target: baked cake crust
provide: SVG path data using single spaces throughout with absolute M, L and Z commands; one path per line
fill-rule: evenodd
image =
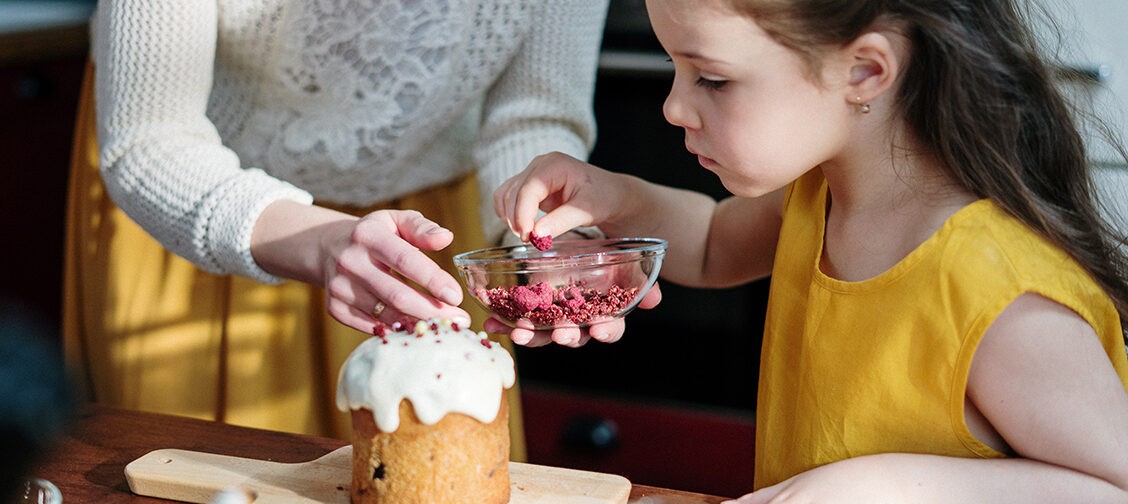
M 449 413 L 434 425 L 423 424 L 417 417 L 409 400 L 399 403 L 400 425 L 394 432 L 381 432 L 377 426 L 369 409 L 352 410 L 353 440 L 353 478 L 351 496 L 353 504 L 381 503 L 386 504 L 464 502 L 487 504 L 510 502 L 510 485 L 508 467 L 509 443 L 508 420 L 508 404 L 503 393 L 498 414 L 492 422 L 484 423 L 461 413 Z

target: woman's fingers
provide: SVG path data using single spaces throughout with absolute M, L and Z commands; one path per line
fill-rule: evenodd
M 354 241 L 363 246 L 379 272 L 392 272 L 423 287 L 429 293 L 444 303 L 457 306 L 463 299 L 461 287 L 457 280 L 419 249 L 438 250 L 450 245 L 454 234 L 413 211 L 387 213 L 383 215 L 362 219 L 354 233 Z M 398 299 L 388 299 L 389 296 L 402 295 L 406 304 L 411 300 L 407 292 L 380 292 L 387 278 L 374 271 L 370 282 L 375 289 L 378 297 L 390 301 L 409 313 L 413 312 L 412 308 L 405 304 L 400 304 Z M 391 287 L 398 291 L 398 286 L 392 283 Z
M 377 320 L 425 319 L 434 317 L 469 320 L 468 314 L 457 306 L 463 299 L 461 286 L 456 279 L 431 260 L 419 249 L 436 250 L 449 246 L 453 238 L 452 233 L 414 211 L 379 211 L 364 217 L 356 223 L 349 236 L 349 243 L 337 254 L 334 270 L 326 282 L 328 310 L 335 318 L 345 324 L 363 331 L 369 331 Z

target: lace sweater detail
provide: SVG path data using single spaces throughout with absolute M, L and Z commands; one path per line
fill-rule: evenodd
M 521 170 L 536 155 L 556 149 L 584 159 L 595 139 L 590 103 L 606 0 L 411 0 L 151 0 L 140 2 L 110 0 L 99 3 L 93 30 L 102 167 L 107 189 L 120 207 L 166 247 L 211 272 L 241 274 L 264 281 L 279 281 L 256 266 L 249 252 L 250 232 L 261 210 L 279 198 L 365 207 L 476 171 L 487 203 L 498 183 Z M 499 238 L 504 228 L 486 204 L 481 214 L 488 238 Z

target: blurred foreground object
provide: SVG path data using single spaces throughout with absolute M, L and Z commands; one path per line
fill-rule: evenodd
M 46 323 L 29 316 L 30 311 L 11 301 L 0 299 L 0 452 L 5 454 L 0 463 L 0 498 L 9 503 L 23 488 L 27 472 L 64 430 L 73 413 L 75 402 L 58 347 L 51 344 L 58 336 L 46 333 Z

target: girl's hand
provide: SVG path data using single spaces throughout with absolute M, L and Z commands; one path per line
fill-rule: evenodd
M 584 345 L 591 339 L 604 343 L 612 343 L 618 341 L 625 331 L 625 319 L 617 319 L 595 324 L 583 329 L 575 327 L 539 331 L 533 330 L 530 322 L 524 319 L 517 322 L 519 327 L 513 328 L 499 319 L 492 316 L 484 322 L 484 330 L 489 333 L 500 334 L 505 334 L 516 344 L 531 347 L 538 347 L 553 343 L 569 347 L 577 348 Z M 661 301 L 661 293 L 658 282 L 656 283 L 639 302 L 638 309 L 651 309 Z
M 581 161 L 561 153 L 555 152 L 535 157 L 524 171 L 503 183 L 494 193 L 495 211 L 522 241 L 529 241 L 532 232 L 538 235 L 556 237 L 580 226 L 599 226 L 606 232 L 614 229 L 606 227 L 609 221 L 617 219 L 629 219 L 625 203 L 632 200 L 628 178 Z M 507 334 L 514 343 L 527 346 L 541 346 L 554 343 L 575 348 L 584 345 L 591 339 L 607 343 L 618 341 L 625 331 L 625 322 L 621 319 L 591 325 L 587 328 L 561 328 L 550 331 L 534 331 L 529 321 L 519 321 L 518 325 L 524 327 L 512 328 L 497 318 L 489 318 L 483 327 L 489 332 Z M 656 284 L 639 303 L 638 308 L 648 309 L 657 305 L 661 299 L 660 290 Z M 538 211 L 544 211 L 545 215 L 537 219 Z
M 457 306 L 463 299 L 461 287 L 457 280 L 424 254 L 421 250 L 440 250 L 452 242 L 453 234 L 416 211 L 381 210 L 360 218 L 330 209 L 282 200 L 269 205 L 256 222 L 252 237 L 251 249 L 256 262 L 265 270 L 275 275 L 325 287 L 327 312 L 337 321 L 370 335 L 379 322 L 389 323 L 436 317 L 457 320 L 469 325 L 469 315 Z
M 576 227 L 597 225 L 602 226 L 608 219 L 619 216 L 629 196 L 624 177 L 583 162 L 562 153 L 555 152 L 535 157 L 525 170 L 503 183 L 494 193 L 494 210 L 522 241 L 529 241 L 531 231 L 540 236 L 558 236 Z M 537 221 L 538 210 L 542 210 L 547 213 Z

